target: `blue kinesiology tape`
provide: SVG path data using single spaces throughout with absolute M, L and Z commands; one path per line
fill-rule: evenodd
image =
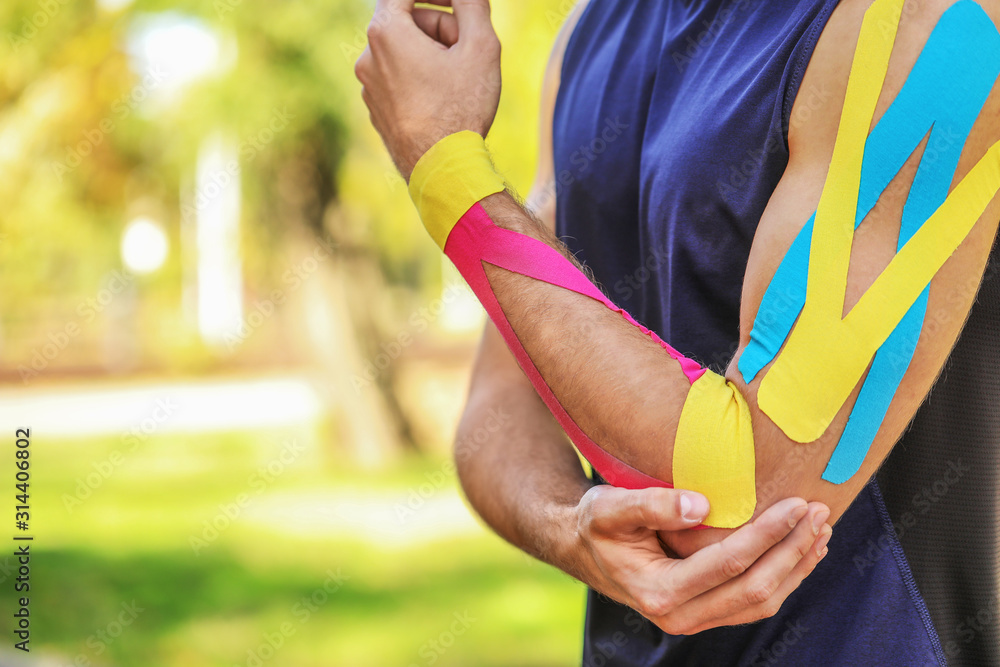
M 897 249 L 901 248 L 946 199 L 964 144 L 1000 72 L 1000 36 L 988 15 L 972 0 L 960 0 L 946 11 L 934 29 L 899 94 L 868 137 L 865 148 L 855 225 L 859 226 L 877 202 L 879 197 L 929 132 L 929 136 L 903 210 Z M 929 286 L 878 350 L 847 425 L 823 475 L 823 480 L 842 484 L 857 473 L 877 433 L 914 354 L 925 319 Z M 745 382 L 750 382 L 775 358 L 805 304 L 814 214 L 796 237 L 765 292 L 747 346 L 740 357 L 739 368 Z

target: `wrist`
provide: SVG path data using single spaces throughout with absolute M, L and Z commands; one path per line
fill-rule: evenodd
M 453 133 L 439 130 L 431 134 L 424 132 L 402 129 L 394 142 L 395 148 L 389 151 L 401 175 L 408 184 L 411 180 L 415 166 L 427 152 L 443 139 Z
M 483 138 L 475 132 L 463 131 L 446 136 L 428 149 L 417 161 L 410 175 L 408 187 L 410 195 L 426 228 L 442 250 L 452 229 L 462 216 L 478 202 L 505 189 L 504 180 L 494 169 Z
M 592 585 L 596 566 L 579 529 L 582 506 L 580 502 L 574 503 L 554 504 L 546 514 L 547 534 L 549 538 L 548 549 L 541 556 L 543 560 L 588 585 Z

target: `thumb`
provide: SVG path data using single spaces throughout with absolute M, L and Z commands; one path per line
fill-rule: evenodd
M 451 0 L 452 8 L 459 27 L 459 38 L 468 37 L 476 38 L 492 32 L 492 26 L 490 20 L 490 0 Z
M 648 488 L 638 490 L 620 491 L 607 499 L 614 499 L 602 508 L 604 516 L 595 516 L 606 530 L 644 528 L 656 531 L 671 531 L 688 529 L 699 524 L 709 514 L 709 503 L 706 497 L 696 492 L 667 488 Z

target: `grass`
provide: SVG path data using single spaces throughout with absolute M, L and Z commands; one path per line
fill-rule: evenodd
M 342 466 L 310 428 L 297 433 L 239 433 L 156 436 L 132 450 L 115 439 L 46 441 L 36 435 L 32 445 L 32 518 L 36 541 L 32 547 L 32 655 L 45 655 L 60 665 L 184 666 L 188 667 L 374 665 L 578 665 L 584 589 L 555 570 L 534 562 L 476 524 L 462 506 L 445 460 L 413 457 L 374 474 Z M 0 568 L 0 595 L 12 597 L 9 576 Z

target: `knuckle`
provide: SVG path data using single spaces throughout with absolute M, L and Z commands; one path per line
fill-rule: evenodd
M 605 528 L 612 515 L 610 504 L 606 493 L 599 491 L 592 493 L 589 497 L 588 501 L 583 505 L 580 517 L 581 522 L 585 522 L 589 526 L 595 529 L 601 529 Z
M 795 545 L 794 552 L 796 557 L 796 561 L 800 561 L 807 557 L 810 551 L 812 544 L 812 540 L 807 541 L 801 541 Z
M 499 41 L 494 35 L 493 37 L 487 36 L 481 42 L 483 55 L 490 61 L 494 62 L 500 60 L 502 53 L 502 49 Z
M 777 545 L 790 532 L 786 522 L 773 522 L 773 523 L 762 525 L 755 523 L 751 524 L 752 528 L 756 533 L 755 537 L 771 546 Z
M 751 582 L 744 594 L 744 601 L 747 606 L 754 606 L 763 605 L 769 601 L 774 593 L 775 587 L 771 581 L 765 580 Z
M 373 20 L 368 26 L 366 32 L 369 42 L 378 41 L 384 33 L 385 27 L 383 21 Z
M 777 613 L 780 608 L 780 603 L 772 601 L 764 604 L 757 608 L 754 614 L 755 620 L 764 620 L 772 617 Z
M 728 578 L 734 578 L 744 573 L 748 568 L 748 564 L 739 556 L 732 553 L 727 553 L 723 559 L 721 569 L 724 576 Z
M 657 618 L 667 616 L 674 608 L 673 602 L 669 594 L 658 593 L 656 594 L 645 594 L 639 600 L 640 612 L 645 616 L 652 618 Z
M 671 635 L 684 635 L 691 634 L 694 627 L 691 621 L 671 615 L 664 618 L 655 624 L 664 632 Z
M 366 47 L 356 61 L 354 65 L 354 72 L 357 78 L 364 83 L 371 71 L 372 63 L 372 57 L 370 49 Z
M 671 621 L 665 619 L 661 619 L 654 622 L 654 624 L 665 634 L 672 635 L 679 634 L 675 629 Z
M 645 495 L 641 494 L 634 494 L 629 497 L 628 503 L 632 514 L 642 523 L 648 525 L 651 519 L 651 509 L 649 505 L 645 500 Z

